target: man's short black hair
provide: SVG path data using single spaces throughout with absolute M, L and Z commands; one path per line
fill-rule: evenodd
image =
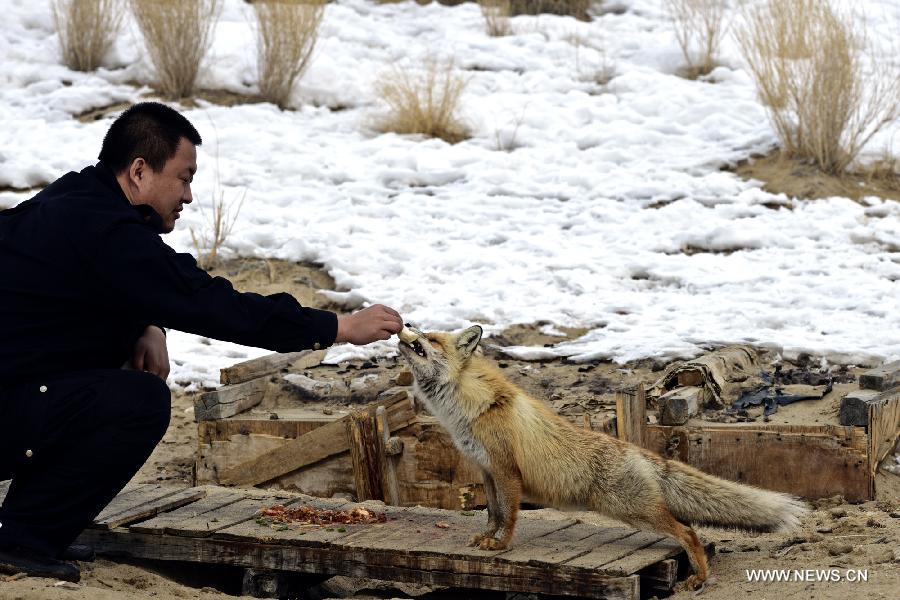
M 184 137 L 196 146 L 202 143 L 201 137 L 195 128 L 185 117 L 175 110 L 159 102 L 142 102 L 134 105 L 122 113 L 112 124 L 103 141 L 99 159 L 116 174 L 126 170 L 136 158 L 142 157 L 154 172 L 160 172 L 167 161 L 174 156 L 180 139 Z

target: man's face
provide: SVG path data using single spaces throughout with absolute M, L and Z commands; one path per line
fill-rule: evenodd
M 141 175 L 142 181 L 133 203 L 150 205 L 162 217 L 164 233 L 172 232 L 184 204 L 192 202 L 191 182 L 197 169 L 196 158 L 196 146 L 185 138 L 180 139 L 175 155 L 166 162 L 160 172 L 155 172 L 148 167 L 142 170 Z

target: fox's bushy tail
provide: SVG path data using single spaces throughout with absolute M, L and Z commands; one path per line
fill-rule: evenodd
M 658 471 L 660 488 L 670 511 L 679 521 L 693 525 L 706 525 L 762 532 L 769 532 L 792 528 L 798 524 L 801 517 L 810 510 L 802 500 L 788 494 L 770 491 L 714 477 L 678 461 L 666 460 L 664 468 Z

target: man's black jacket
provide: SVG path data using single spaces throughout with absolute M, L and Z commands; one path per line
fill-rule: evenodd
M 285 293 L 267 296 L 236 292 L 226 279 L 210 277 L 189 254 L 178 254 L 160 239 L 161 218 L 150 206 L 131 206 L 110 170 L 101 164 L 66 174 L 31 199 L 0 213 L 0 385 L 74 370 L 121 367 L 130 357 L 135 342 L 148 323 L 223 340 L 283 352 L 332 345 L 337 331 L 337 316 L 330 312 L 301 307 L 293 297 Z

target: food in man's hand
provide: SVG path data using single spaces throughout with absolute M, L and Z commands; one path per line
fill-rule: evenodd
M 397 334 L 400 340 L 406 343 L 410 344 L 418 339 L 419 335 L 409 328 L 404 326 L 402 330 Z

